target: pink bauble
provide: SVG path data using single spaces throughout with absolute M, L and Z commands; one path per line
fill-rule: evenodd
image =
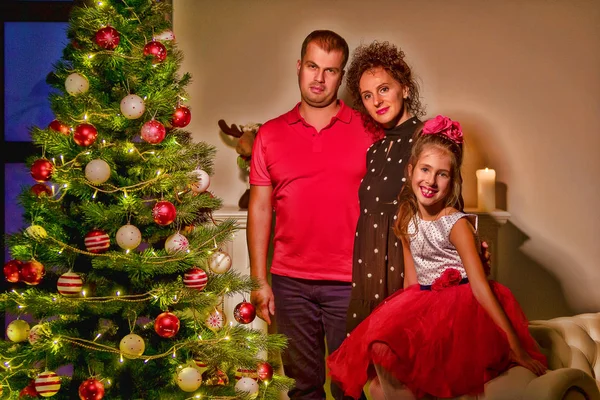
M 159 201 L 153 208 L 152 212 L 154 221 L 159 225 L 169 225 L 175 220 L 176 216 L 176 208 L 171 202 L 167 201 Z
M 141 137 L 147 142 L 152 144 L 156 144 L 160 143 L 164 139 L 166 134 L 166 130 L 163 124 L 156 120 L 152 120 L 147 122 L 142 126 L 141 131 Z
M 153 56 L 153 63 L 159 63 L 165 60 L 167 56 L 167 51 L 165 46 L 161 43 L 157 41 L 151 41 L 144 46 L 143 54 L 146 56 Z
M 206 272 L 200 268 L 194 267 L 184 273 L 183 283 L 186 287 L 198 290 L 202 290 L 206 287 L 208 278 Z
M 172 116 L 172 124 L 173 126 L 181 128 L 186 126 L 190 123 L 191 119 L 191 114 L 190 109 L 184 106 L 179 106 L 174 112 Z
M 118 45 L 120 41 L 120 35 L 118 31 L 113 27 L 107 26 L 97 31 L 95 36 L 95 40 L 96 44 L 102 48 L 109 50 L 114 50 Z
M 95 127 L 90 124 L 85 123 L 77 126 L 73 136 L 73 140 L 79 145 L 83 147 L 87 147 L 93 144 L 97 137 L 98 133 Z
M 80 295 L 82 290 L 83 285 L 83 281 L 79 274 L 72 272 L 68 272 L 61 275 L 58 280 L 57 285 L 57 289 L 60 294 L 71 297 Z
M 180 322 L 176 315 L 169 312 L 164 312 L 156 317 L 154 326 L 156 333 L 160 336 L 164 338 L 170 338 L 176 335 L 180 327 Z
M 92 253 L 98 254 L 106 252 L 110 246 L 110 238 L 108 234 L 104 231 L 99 229 L 94 229 L 85 235 L 84 243 L 87 250 Z
M 49 160 L 43 159 L 38 159 L 32 164 L 31 169 L 31 175 L 37 182 L 42 182 L 50 180 L 54 170 L 54 166 Z

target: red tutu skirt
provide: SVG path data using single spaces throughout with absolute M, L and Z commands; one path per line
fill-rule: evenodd
M 349 397 L 358 398 L 366 382 L 376 376 L 371 364 L 378 364 L 385 368 L 410 389 L 417 398 L 432 395 L 438 397 L 453 397 L 483 393 L 485 383 L 513 366 L 509 357 L 510 349 L 505 333 L 498 327 L 473 295 L 469 283 L 433 290 L 422 290 L 419 285 L 414 285 L 391 296 L 357 327 L 336 351 L 327 358 L 331 379 L 339 385 Z M 546 365 L 546 361 L 528 330 L 528 321 L 518 303 L 508 288 L 494 281 L 490 281 L 491 288 L 511 322 L 524 348 L 532 357 Z M 391 350 L 383 353 L 372 351 L 373 342 L 384 342 Z

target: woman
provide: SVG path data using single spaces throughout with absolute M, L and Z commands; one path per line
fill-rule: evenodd
M 352 97 L 356 109 L 365 115 L 365 126 L 371 131 L 381 132 L 382 138 L 373 144 L 367 154 L 367 172 L 360 186 L 359 195 L 361 212 L 357 226 L 354 244 L 353 265 L 353 285 L 347 320 L 347 330 L 348 334 L 386 298 L 397 290 L 403 287 L 404 269 L 402 246 L 392 229 L 397 209 L 397 197 L 404 181 L 405 167 L 410 156 L 413 134 L 423 125 L 418 117 L 422 117 L 425 113 L 420 101 L 418 86 L 404 58 L 404 53 L 388 42 L 374 42 L 369 45 L 363 45 L 355 49 L 347 74 L 347 87 Z

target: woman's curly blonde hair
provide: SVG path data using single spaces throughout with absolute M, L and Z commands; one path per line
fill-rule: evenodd
M 410 113 L 415 116 L 420 117 L 425 116 L 425 110 L 420 101 L 419 88 L 412 74 L 411 69 L 404 59 L 406 55 L 394 45 L 386 41 L 382 42 L 375 41 L 368 45 L 361 45 L 354 50 L 351 62 L 346 75 L 346 85 L 352 97 L 354 108 L 366 115 L 365 124 L 371 128 L 377 126 L 376 122 L 369 116 L 367 111 L 363 104 L 361 96 L 359 82 L 364 72 L 379 67 L 383 68 L 397 81 L 404 87 L 408 88 L 408 97 L 405 102 Z

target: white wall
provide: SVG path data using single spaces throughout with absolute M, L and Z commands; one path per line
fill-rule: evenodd
M 430 117 L 442 112 L 462 122 L 468 143 L 464 169 L 466 205 L 476 206 L 476 169 L 486 166 L 496 169 L 499 189 L 506 188 L 506 195 L 498 200 L 512 214 L 510 222 L 500 230 L 498 279 L 512 289 L 530 318 L 543 318 L 586 311 L 600 311 L 600 213 L 599 209 L 600 137 L 600 2 L 596 0 L 409 0 L 174 0 L 174 28 L 176 39 L 185 56 L 182 71 L 191 71 L 194 80 L 190 87 L 192 115 L 190 128 L 196 140 L 209 142 L 219 148 L 210 190 L 233 206 L 247 186 L 236 164 L 236 154 L 227 136 L 219 135 L 218 119 L 237 124 L 264 121 L 289 110 L 299 99 L 295 69 L 303 38 L 314 29 L 332 29 L 346 38 L 351 48 L 376 40 L 387 40 L 401 46 L 421 83 L 423 99 Z M 348 97 L 342 87 L 341 98 Z

